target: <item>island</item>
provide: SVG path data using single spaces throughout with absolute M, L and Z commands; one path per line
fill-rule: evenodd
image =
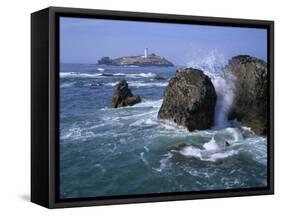
M 174 64 L 166 59 L 157 55 L 153 53 L 152 54 L 148 54 L 148 48 L 145 48 L 144 55 L 128 56 L 112 59 L 109 57 L 103 57 L 97 61 L 97 65 L 102 65 L 121 66 L 156 66 L 165 67 L 174 66 Z

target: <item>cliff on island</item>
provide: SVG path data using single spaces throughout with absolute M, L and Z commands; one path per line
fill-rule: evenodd
M 154 54 L 150 54 L 152 55 L 147 55 L 127 56 L 114 59 L 112 59 L 109 57 L 102 57 L 99 61 L 98 59 L 97 65 L 103 65 L 122 66 L 156 66 L 165 67 L 174 66 L 173 63 L 164 58 Z

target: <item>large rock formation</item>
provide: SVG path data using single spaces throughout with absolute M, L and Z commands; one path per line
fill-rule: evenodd
M 126 56 L 114 59 L 112 59 L 108 57 L 103 57 L 97 61 L 97 65 L 104 65 L 123 66 L 154 66 L 165 67 L 174 66 L 172 62 L 169 61 L 163 57 L 153 54 L 152 54 L 145 57 L 141 55 L 133 56 Z
M 217 96 L 216 95 L 215 89 L 209 77 L 205 75 L 201 70 L 190 68 L 184 68 L 176 71 L 175 77 L 170 80 L 168 85 L 165 91 L 164 96 L 163 103 L 158 113 L 158 119 L 168 120 L 172 121 L 179 125 L 185 126 L 187 128 L 191 131 L 198 129 L 206 129 L 210 128 L 213 124 L 214 114 Z
M 268 80 L 267 73 L 267 63 L 262 60 L 250 56 L 244 55 L 239 55 L 231 59 L 226 67 L 226 69 L 231 71 L 236 78 L 235 88 L 236 87 L 232 110 L 231 110 L 229 115 L 229 119 L 238 119 L 242 125 L 250 127 L 256 134 L 261 135 L 265 135 L 267 131 L 267 96 L 268 92 L 267 85 Z
M 137 103 L 141 102 L 141 100 L 140 96 L 136 95 L 133 95 L 131 91 L 128 87 L 128 83 L 124 80 L 122 80 L 115 86 L 113 90 L 112 103 L 112 107 L 115 108 L 127 106 L 131 106 Z

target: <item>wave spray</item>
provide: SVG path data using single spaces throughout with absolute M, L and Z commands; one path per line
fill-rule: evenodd
M 229 125 L 228 116 L 230 110 L 233 102 L 235 90 L 235 78 L 233 74 L 229 70 L 225 69 L 226 62 L 223 56 L 213 51 L 206 56 L 202 58 L 191 61 L 186 64 L 187 67 L 191 67 L 202 70 L 205 74 L 209 76 L 215 88 L 217 96 L 217 100 L 215 110 L 214 123 L 214 127 L 218 129 L 223 128 Z

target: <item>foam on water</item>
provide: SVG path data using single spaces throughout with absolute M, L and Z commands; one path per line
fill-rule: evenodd
M 199 159 L 202 159 L 202 155 L 201 154 L 202 150 L 198 148 L 190 146 L 189 146 L 187 147 L 186 147 L 181 150 L 180 149 L 180 154 L 184 155 L 185 156 L 192 156 Z
M 137 104 L 136 104 L 133 106 L 121 107 L 117 109 L 119 110 L 127 109 L 144 108 L 158 108 L 156 109 L 160 108 L 160 107 L 162 103 L 163 99 L 159 99 L 161 100 L 144 100 Z M 115 108 L 107 107 L 99 109 L 102 111 L 111 110 L 116 110 Z M 158 110 L 154 110 L 157 111 L 158 113 Z
M 179 125 L 178 125 L 172 121 L 166 120 L 161 120 L 163 119 L 159 120 L 160 126 L 165 129 L 167 130 L 178 131 L 187 133 L 189 132 L 188 129 L 183 126 Z
M 60 72 L 60 77 L 63 78 L 112 78 L 117 77 L 117 78 L 121 77 L 132 78 L 152 78 L 156 76 L 157 74 L 151 72 L 145 73 L 141 72 L 141 73 L 103 73 L 95 73 L 79 72 L 69 71 L 67 72 Z M 104 72 L 105 70 L 106 69 L 100 68 L 96 69 L 100 72 Z
M 236 142 L 242 139 L 243 139 L 243 137 L 241 131 L 237 128 L 226 128 L 225 131 L 231 134 L 233 138 L 232 139 L 233 142 Z
M 198 159 L 202 161 L 211 162 L 216 162 L 238 154 L 240 150 L 239 148 L 229 147 L 220 147 L 213 136 L 209 141 L 203 144 L 203 149 L 193 146 L 187 146 L 180 150 L 179 151 L 180 154 L 187 157 L 192 157 Z
M 60 72 L 60 78 L 95 78 L 100 76 L 100 74 L 89 73 L 73 72 Z
M 160 160 L 160 164 L 159 168 L 151 168 L 154 170 L 158 172 L 162 172 L 167 166 L 169 161 L 173 156 L 174 155 L 170 152 L 166 153 L 168 154 L 163 155 L 164 157 Z
M 157 125 L 157 121 L 153 120 L 155 119 L 150 118 L 146 118 L 144 119 L 140 119 L 129 125 L 131 127 L 148 127 L 152 126 Z
M 100 164 L 98 163 L 93 166 L 96 167 L 100 169 L 100 170 L 103 174 L 106 173 L 106 169 Z
M 139 103 L 133 106 L 136 107 L 147 107 L 156 108 L 160 108 L 162 104 L 163 100 L 164 99 L 161 99 L 157 100 L 145 100 L 140 103 Z
M 214 150 L 218 149 L 218 146 L 214 138 L 214 135 L 211 140 L 203 145 L 203 147 L 207 150 Z
M 139 81 L 141 82 L 135 81 L 129 81 L 127 82 L 130 88 L 131 87 L 164 87 L 168 85 L 168 83 L 166 82 L 149 82 Z M 118 82 L 114 82 L 104 83 L 105 86 L 112 86 L 112 87 L 117 85 L 120 82 L 116 81 Z
M 215 109 L 215 121 L 214 123 L 216 128 L 221 128 L 225 127 L 229 125 L 228 116 L 228 114 L 231 108 L 233 101 L 234 97 L 235 85 L 235 79 L 233 75 L 229 72 L 227 76 L 220 76 L 213 78 L 213 83 L 215 87 L 217 95 L 217 101 Z
M 235 155 L 239 153 L 239 150 L 229 149 L 228 150 L 222 149 L 217 149 L 219 148 L 213 149 L 214 148 L 208 149 L 202 149 L 204 150 L 191 146 L 187 146 L 179 151 L 180 154 L 187 157 L 192 157 L 198 159 L 202 161 L 211 162 L 216 162 L 227 158 Z
M 146 153 L 142 152 L 140 154 L 140 158 L 144 163 L 146 166 L 149 166 L 149 162 L 145 159 L 144 154 Z
M 148 152 L 150 151 L 148 147 L 146 146 L 144 146 L 145 151 Z
M 60 85 L 60 88 L 65 88 L 72 87 L 75 83 L 76 82 L 72 82 L 68 83 L 64 83 Z

